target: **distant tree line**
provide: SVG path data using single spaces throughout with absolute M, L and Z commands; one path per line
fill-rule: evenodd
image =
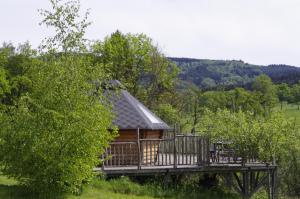
M 173 61 L 178 65 L 181 70 L 179 78 L 185 82 L 192 83 L 205 90 L 217 89 L 221 87 L 228 90 L 237 87 L 241 87 L 249 89 L 251 88 L 252 83 L 256 77 L 262 74 L 265 74 L 271 78 L 273 82 L 277 84 L 279 83 L 296 84 L 300 78 L 300 68 L 294 66 L 284 65 L 276 65 L 262 66 L 250 64 L 246 63 L 242 61 L 232 60 L 209 60 L 201 59 L 179 58 L 169 57 L 169 59 Z

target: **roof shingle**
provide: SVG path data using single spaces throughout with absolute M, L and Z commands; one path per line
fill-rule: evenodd
M 165 129 L 169 129 L 170 127 L 153 113 L 151 111 L 124 89 L 121 89 L 117 91 L 111 91 L 109 95 L 109 101 L 112 103 L 113 111 L 116 115 L 113 124 L 117 126 L 120 129 L 138 129 L 136 128 L 145 129 L 159 129 L 163 130 Z M 116 85 L 120 85 L 119 81 L 114 81 L 113 84 Z

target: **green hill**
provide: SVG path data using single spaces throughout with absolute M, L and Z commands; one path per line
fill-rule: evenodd
M 261 74 L 266 74 L 272 79 L 274 83 L 280 83 L 284 82 L 290 84 L 294 84 L 300 80 L 300 68 L 294 66 L 284 65 L 272 65 L 264 66 L 249 64 L 244 62 L 240 60 L 212 60 L 202 59 L 182 58 L 178 58 L 170 57 L 169 59 L 176 63 L 181 69 L 180 78 L 182 80 L 189 83 L 192 83 L 205 89 L 209 89 L 213 88 L 217 86 L 222 86 L 226 88 L 232 88 L 237 86 L 246 87 L 250 87 L 251 82 L 253 81 L 255 77 Z

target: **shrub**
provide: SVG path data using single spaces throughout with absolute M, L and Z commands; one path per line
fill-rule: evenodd
M 96 67 L 92 67 L 88 59 L 73 55 L 63 55 L 61 56 L 45 56 L 43 61 L 37 60 L 28 73 L 33 85 L 31 92 L 21 96 L 14 106 L 10 106 L 0 112 L 0 159 L 3 166 L 3 173 L 16 178 L 29 187 L 32 191 L 40 194 L 61 192 L 68 191 L 75 193 L 79 193 L 83 183 L 89 180 L 93 176 L 92 170 L 99 162 L 99 156 L 103 151 L 115 134 L 107 130 L 110 126 L 112 117 L 109 109 L 99 102 L 104 100 L 100 91 L 96 92 L 95 86 L 92 82 L 96 79 L 101 78 L 102 73 Z

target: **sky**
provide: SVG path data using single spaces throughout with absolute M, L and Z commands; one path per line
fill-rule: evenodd
M 242 60 L 248 63 L 264 65 L 273 64 L 286 64 L 300 66 L 300 0 L 81 0 L 83 10 L 90 8 L 91 12 L 89 19 L 92 23 L 86 34 L 86 38 L 93 40 L 102 40 L 117 29 L 125 33 L 143 33 L 152 38 L 155 44 L 158 44 L 166 56 L 179 57 L 186 57 L 206 59 Z M 49 0 L 0 0 L 0 42 L 10 41 L 16 44 L 28 41 L 35 47 L 39 45 L 43 38 L 53 35 L 53 30 L 38 25 L 42 19 L 37 10 L 41 8 L 50 8 Z

